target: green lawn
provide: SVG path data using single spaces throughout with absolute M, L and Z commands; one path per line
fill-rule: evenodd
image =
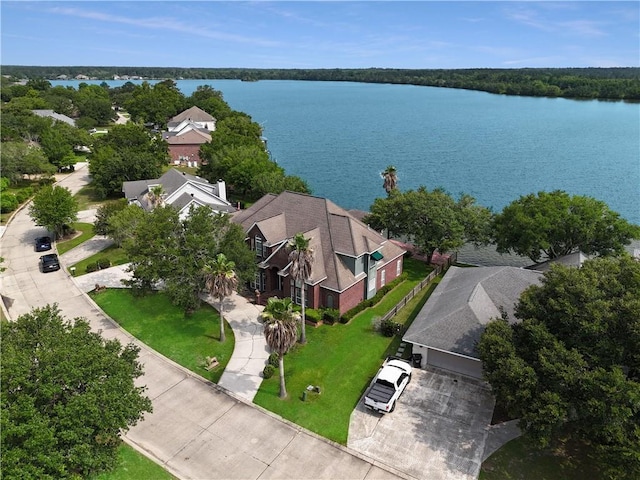
M 92 480 L 127 480 L 142 479 L 165 480 L 173 480 L 176 478 L 165 470 L 162 467 L 135 450 L 124 442 L 119 448 L 118 453 L 118 462 L 116 468 L 112 471 L 91 477 Z
M 520 437 L 509 442 L 485 461 L 482 465 L 479 480 L 577 480 L 602 478 L 599 472 L 597 464 L 591 457 L 588 447 L 583 444 L 569 443 L 563 444 L 554 450 L 537 450 L 526 437 Z
M 153 349 L 186 368 L 213 382 L 217 383 L 233 351 L 235 341 L 233 332 L 226 322 L 226 340 L 223 344 L 219 340 L 220 326 L 218 312 L 207 304 L 190 316 L 185 316 L 183 310 L 171 304 L 167 296 L 161 293 L 155 293 L 136 298 L 129 289 L 108 289 L 100 293 L 90 293 L 93 299 L 103 311 L 131 334 Z M 216 356 L 221 365 L 208 372 L 203 366 L 206 358 Z
M 105 200 L 100 198 L 95 189 L 91 184 L 89 184 L 82 187 L 74 196 L 78 202 L 79 210 L 81 211 L 90 209 L 95 208 L 105 202 Z
M 375 307 L 365 310 L 348 324 L 325 325 L 307 329 L 307 344 L 303 346 L 298 345 L 285 356 L 284 362 L 288 399 L 279 399 L 279 379 L 277 374 L 263 382 L 254 400 L 255 403 L 293 422 L 336 442 L 346 444 L 350 416 L 369 383 L 386 356 L 394 354 L 400 340 L 383 336 L 373 328 L 374 321 L 388 311 L 428 273 L 424 264 L 408 258 L 405 262 L 405 270 L 409 275 L 409 279 L 392 291 Z M 424 302 L 431 289 L 427 288 L 402 311 L 406 323 L 412 321 L 419 309 L 417 305 Z M 303 393 L 308 385 L 320 386 L 321 394 L 309 393 L 303 402 Z
M 123 249 L 115 245 L 111 245 L 105 249 L 69 267 L 76 267 L 76 275 L 82 275 L 86 273 L 86 266 L 91 263 L 95 263 L 97 260 L 105 258 L 109 259 L 112 266 L 121 265 L 128 262 L 128 257 Z
M 82 223 L 78 222 L 73 224 L 72 226 L 79 234 L 68 240 L 64 240 L 56 242 L 57 250 L 60 255 L 68 251 L 86 241 L 94 236 L 93 225 L 88 223 Z

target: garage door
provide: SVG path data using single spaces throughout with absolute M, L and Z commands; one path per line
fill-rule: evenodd
M 482 369 L 480 361 L 460 356 L 429 348 L 427 354 L 427 364 L 436 367 L 451 371 L 476 378 L 482 378 Z

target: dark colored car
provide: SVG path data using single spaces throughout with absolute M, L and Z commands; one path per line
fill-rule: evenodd
M 52 247 L 51 237 L 45 236 L 43 237 L 36 238 L 35 243 L 35 248 L 36 252 L 49 251 Z
M 60 265 L 57 254 L 47 254 L 40 257 L 41 269 L 43 273 L 54 271 L 60 270 Z

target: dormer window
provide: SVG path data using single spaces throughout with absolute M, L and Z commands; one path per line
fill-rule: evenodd
M 259 236 L 255 236 L 254 241 L 255 249 L 257 258 L 263 258 L 263 239 Z

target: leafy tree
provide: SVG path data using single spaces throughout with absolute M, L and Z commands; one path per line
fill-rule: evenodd
M 383 187 L 388 195 L 390 195 L 392 191 L 397 189 L 397 170 L 393 165 L 389 165 L 382 173 L 381 175 L 384 180 Z
M 62 132 L 56 128 L 52 127 L 45 131 L 41 138 L 41 147 L 48 158 L 49 162 L 59 168 L 67 166 L 65 160 L 69 155 L 73 156 L 73 145 L 70 145 L 66 140 Z
M 91 85 L 84 83 L 80 83 L 74 102 L 78 110 L 79 116 L 89 118 L 98 125 L 106 125 L 113 121 L 116 115 L 112 107 L 108 92 L 98 85 Z
M 187 106 L 197 106 L 211 115 L 219 121 L 232 114 L 233 112 L 229 106 L 224 100 L 222 92 L 216 90 L 209 85 L 200 85 L 197 88 L 187 100 Z
M 127 200 L 123 198 L 117 200 L 106 202 L 99 206 L 96 212 L 96 218 L 94 222 L 94 232 L 98 235 L 107 235 L 108 233 L 109 221 L 115 214 L 123 210 L 127 207 Z M 121 244 L 120 240 L 119 244 Z
M 311 277 L 314 258 L 314 251 L 310 247 L 310 239 L 305 238 L 302 233 L 297 233 L 291 240 L 289 244 L 289 257 L 290 265 L 289 270 L 291 277 L 294 281 L 295 288 L 300 288 L 301 294 L 301 300 L 302 318 L 300 343 L 306 344 L 305 311 L 305 284 Z
M 488 240 L 488 227 L 491 214 L 488 209 L 476 205 L 473 197 L 465 195 L 457 202 L 441 188 L 430 191 L 421 186 L 418 190 L 403 192 L 392 190 L 387 198 L 377 198 L 371 208 L 371 213 L 365 217 L 364 222 L 379 230 L 386 229 L 392 234 L 408 236 L 420 250 L 426 253 L 429 262 L 436 251 L 444 252 L 454 250 L 460 247 L 467 241 L 482 244 Z
M 163 166 L 167 164 L 169 159 L 167 143 L 159 137 L 150 135 L 142 126 L 130 122 L 124 125 L 117 125 L 112 128 L 109 133 L 96 141 L 89 165 L 92 180 L 97 192 L 103 197 L 120 194 L 123 182 L 137 180 L 157 178 L 161 175 Z
M 64 320 L 56 305 L 35 309 L 12 322 L 2 321 L 1 326 L 3 344 L 1 360 L 1 427 L 2 469 L 4 478 L 28 478 L 51 479 L 87 477 L 115 466 L 121 434 L 142 419 L 144 412 L 152 412 L 151 401 L 143 395 L 145 387 L 137 387 L 133 381 L 142 375 L 142 367 L 138 361 L 139 347 L 131 344 L 123 348 L 118 340 L 106 340 L 97 333 L 91 332 L 89 323 L 84 319 Z
M 165 125 L 168 119 L 176 115 L 184 107 L 185 101 L 184 97 L 173 80 L 166 80 L 151 86 L 148 82 L 144 82 L 140 85 L 135 87 L 130 96 L 125 102 L 124 106 L 130 114 L 133 121 L 142 123 L 149 122 L 160 125 Z
M 63 187 L 50 185 L 42 188 L 36 193 L 29 208 L 29 214 L 36 224 L 36 225 L 45 227 L 49 230 L 54 232 L 56 236 L 62 236 L 64 232 L 65 227 L 73 223 L 77 220 L 78 206 L 78 202 L 68 189 Z
M 226 257 L 223 253 L 219 253 L 212 262 L 205 264 L 203 271 L 206 289 L 212 297 L 219 300 L 220 324 L 220 342 L 226 341 L 224 327 L 224 299 L 232 294 L 238 285 L 238 278 L 235 272 L 235 265 L 233 261 L 228 261 Z
M 267 304 L 261 315 L 264 322 L 264 333 L 267 344 L 272 352 L 276 352 L 278 356 L 278 360 L 280 379 L 280 389 L 279 398 L 286 398 L 287 396 L 284 373 L 284 355 L 295 345 L 298 336 L 297 329 L 297 325 L 300 319 L 298 313 L 293 311 L 293 306 L 290 298 L 280 299 L 276 297 L 272 297 L 268 299 Z
M 640 341 L 640 262 L 625 255 L 620 257 L 603 257 L 588 261 L 580 268 L 556 266 L 546 273 L 541 285 L 529 287 L 522 295 L 515 314 L 521 323 L 510 325 L 507 319 L 496 320 L 488 325 L 479 342 L 479 351 L 485 375 L 498 399 L 514 418 L 519 418 L 521 428 L 544 447 L 565 436 L 585 441 L 594 446 L 603 467 L 611 478 L 637 478 L 640 474 Z
M 187 313 L 192 312 L 200 306 L 200 294 L 206 290 L 205 279 L 202 273 L 206 266 L 222 252 L 227 259 L 235 264 L 235 270 L 239 278 L 243 280 L 253 277 L 255 270 L 255 257 L 244 240 L 244 232 L 239 225 L 232 223 L 228 215 L 216 213 L 209 207 L 193 207 L 186 218 L 181 220 L 176 209 L 168 205 L 145 213 L 128 237 L 123 242 L 123 246 L 130 260 L 133 277 L 128 283 L 136 291 L 142 293 L 151 289 L 159 282 L 163 282 L 165 291 L 175 304 L 184 308 Z M 117 218 L 131 207 L 127 207 L 124 211 L 114 216 Z
M 35 146 L 30 146 L 21 141 L 16 142 L 3 142 L 0 154 L 2 169 L 2 177 L 7 178 L 11 185 L 17 184 L 25 175 L 37 175 L 39 174 L 50 175 L 56 172 L 56 168 L 48 162 L 41 149 Z
M 497 250 L 502 253 L 512 252 L 528 257 L 534 262 L 538 262 L 543 256 L 550 259 L 580 251 L 589 254 L 605 255 L 621 253 L 631 239 L 640 237 L 640 227 L 630 224 L 617 213 L 609 209 L 604 202 L 585 196 L 570 196 L 566 192 L 557 190 L 549 193 L 545 192 L 523 196 L 506 207 L 494 219 L 493 228 Z

